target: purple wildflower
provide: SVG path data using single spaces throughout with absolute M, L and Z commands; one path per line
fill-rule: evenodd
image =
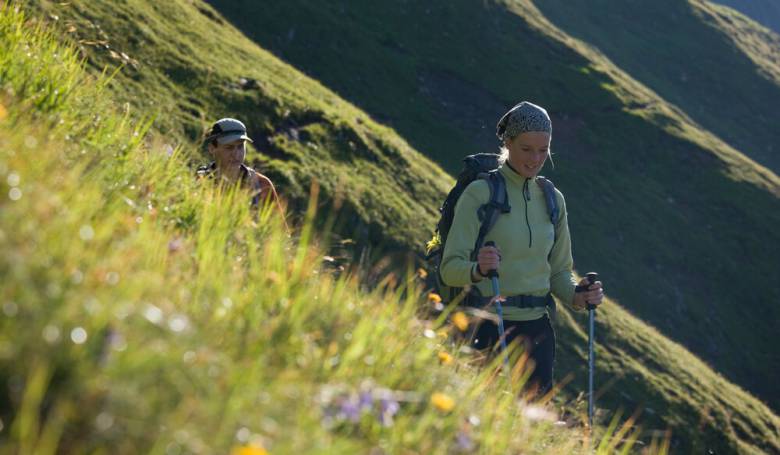
M 391 396 L 386 396 L 380 400 L 379 420 L 382 425 L 386 427 L 392 426 L 393 422 L 393 417 L 397 414 L 400 409 L 399 403 Z
M 341 415 L 345 418 L 354 423 L 360 422 L 361 411 L 360 402 L 352 397 L 347 397 L 349 398 L 345 398 L 341 404 Z
M 462 451 L 466 452 L 470 451 L 474 449 L 474 444 L 469 434 L 465 431 L 462 430 L 457 434 L 456 439 L 457 447 Z
M 371 410 L 373 406 L 373 400 L 374 402 L 373 393 L 369 390 L 365 390 L 360 393 L 359 404 L 360 411 L 365 410 Z

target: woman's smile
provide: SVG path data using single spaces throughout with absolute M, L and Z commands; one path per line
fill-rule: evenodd
M 506 142 L 506 146 L 508 150 L 508 163 L 517 173 L 526 178 L 533 178 L 542 168 L 549 154 L 550 144 L 550 134 L 543 132 L 525 132 Z

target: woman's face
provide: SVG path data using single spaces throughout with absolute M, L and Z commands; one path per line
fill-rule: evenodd
M 533 178 L 540 172 L 547 158 L 550 148 L 551 134 L 544 132 L 525 132 L 506 142 L 505 144 L 509 152 L 508 157 L 508 162 L 515 171 L 525 178 Z

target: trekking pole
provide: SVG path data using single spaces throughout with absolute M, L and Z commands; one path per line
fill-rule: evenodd
M 588 406 L 589 428 L 592 428 L 593 424 L 594 404 L 593 390 L 594 376 L 594 362 L 595 358 L 594 351 L 594 322 L 596 306 L 586 302 L 589 315 L 589 330 L 588 353 Z M 598 274 L 594 272 L 586 273 L 586 277 L 590 286 L 596 282 L 598 278 Z
M 504 356 L 504 366 L 509 369 L 509 361 L 505 336 L 502 306 L 499 298 L 500 296 L 498 279 L 499 275 L 496 269 L 489 270 L 487 276 L 491 278 L 494 297 L 494 301 L 498 318 L 499 335 L 501 344 L 501 349 Z M 496 245 L 493 241 L 487 241 L 484 246 L 493 247 Z

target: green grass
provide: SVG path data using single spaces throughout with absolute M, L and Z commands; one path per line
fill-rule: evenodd
M 553 116 L 555 167 L 543 170 L 567 196 L 576 265 L 579 270 L 599 270 L 606 281 L 610 295 L 665 335 L 679 341 L 726 376 L 777 408 L 777 354 L 768 340 L 773 336 L 778 292 L 775 285 L 777 271 L 780 180 L 772 171 L 756 163 L 754 148 L 775 142 L 773 102 L 780 92 L 755 64 L 757 53 L 746 56 L 708 15 L 712 7 L 676 4 L 673 36 L 653 24 L 666 19 L 664 4 L 621 5 L 603 13 L 584 2 L 574 3 L 569 12 L 562 6 L 537 7 L 529 1 L 468 1 L 422 3 L 352 2 L 343 5 L 293 1 L 258 6 L 252 2 L 210 2 L 264 48 L 298 67 L 400 133 L 413 147 L 455 173 L 464 154 L 496 150 L 493 122 L 513 103 L 525 98 L 546 106 Z M 655 61 L 671 62 L 673 56 L 684 71 L 704 77 L 707 83 L 679 87 L 668 80 L 674 64 L 653 65 Z M 587 22 L 588 18 L 637 23 L 632 27 L 602 27 L 602 22 Z M 736 81 L 725 80 L 732 74 L 714 70 L 710 64 L 737 70 Z M 609 33 L 631 34 L 633 29 L 655 31 L 611 39 Z M 715 109 L 723 101 L 736 111 Z M 713 85 L 730 93 L 723 98 Z
M 26 96 L 8 95 L 2 101 L 11 114 L 2 125 L 3 152 L 25 150 L 25 137 L 37 137 L 36 155 L 18 153 L 2 159 L 22 180 L 20 205 L 2 198 L 3 261 L 3 300 L 2 339 L 4 432 L 10 450 L 58 443 L 62 451 L 162 452 L 167 450 L 221 452 L 255 438 L 273 453 L 364 452 L 379 446 L 390 452 L 444 453 L 456 444 L 458 432 L 469 432 L 482 453 L 569 453 L 582 449 L 582 436 L 541 421 L 529 422 L 488 368 L 435 334 L 439 324 L 416 318 L 421 290 L 407 278 L 359 281 L 356 275 L 332 276 L 319 268 L 320 249 L 309 246 L 313 224 L 289 242 L 265 222 L 254 222 L 236 196 L 197 185 L 186 165 L 197 157 L 186 137 L 222 112 L 244 112 L 258 141 L 258 156 L 297 208 L 306 209 L 312 174 L 318 177 L 325 215 L 343 189 L 365 188 L 350 206 L 348 224 L 368 226 L 371 237 L 407 248 L 426 239 L 436 203 L 451 180 L 396 135 L 318 84 L 244 39 L 205 5 L 175 2 L 153 7 L 144 3 L 72 2 L 64 6 L 43 2 L 32 10 L 59 31 L 75 27 L 72 39 L 92 42 L 106 34 L 112 48 L 138 61 L 138 68 L 125 67 L 110 81 L 85 82 L 72 66 L 62 74 L 74 76 L 76 93 L 44 114 L 31 112 Z M 614 371 L 626 375 L 600 396 L 601 418 L 607 424 L 622 405 L 629 414 L 639 402 L 655 410 L 644 414 L 640 439 L 650 445 L 655 431 L 671 426 L 673 450 L 777 451 L 778 420 L 766 406 L 723 379 L 684 350 L 615 306 L 601 314 L 598 385 L 609 385 Z M 328 408 L 363 388 L 407 392 L 393 426 L 387 429 L 368 416 L 358 423 L 322 421 Z M 583 342 L 580 320 L 561 315 L 559 379 L 571 371 L 579 376 L 554 401 L 582 422 L 582 402 L 574 398 L 582 388 Z M 17 63 L 17 53 L 4 49 L 18 81 L 40 78 L 61 81 L 51 58 Z M 113 59 L 107 50 L 81 43 L 89 65 L 99 70 Z M 456 409 L 447 415 L 430 407 L 429 398 L 438 391 L 456 398 Z M 96 100 L 130 102 L 129 116 L 113 114 Z M 232 85 L 241 76 L 257 77 L 262 88 L 246 93 Z M 694 425 L 723 394 L 731 395 L 700 428 Z M 438 365 L 437 353 L 446 349 L 458 359 L 452 366 Z M 76 326 L 86 330 L 87 342 L 77 345 L 68 340 Z M 145 125 L 131 119 L 156 115 L 152 133 L 144 135 Z M 188 115 L 179 105 L 198 105 L 204 119 Z M 182 140 L 184 148 L 168 157 L 166 144 Z M 419 201 L 428 214 L 412 216 L 412 201 Z M 607 433 L 603 448 L 628 435 L 619 430 L 617 440 Z M 201 55 L 215 55 L 216 67 L 202 63 Z M 215 31 L 193 39 L 187 30 Z M 465 423 L 471 413 L 480 417 L 479 426 Z M 700 390 L 700 399 L 687 400 L 691 390 Z M 723 418 L 736 423 L 724 432 Z M 8 82 L 18 94 L 22 82 Z M 238 63 L 232 55 L 252 57 Z M 662 449 L 657 439 L 651 453 Z M 290 127 L 300 130 L 296 141 Z
M 155 118 L 154 126 L 171 145 L 184 144 L 186 156 L 193 164 L 207 160 L 194 145 L 214 120 L 226 116 L 237 116 L 247 124 L 250 136 L 256 140 L 256 149 L 249 157 L 250 161 L 274 179 L 280 191 L 299 211 L 304 208 L 312 181 L 316 180 L 330 201 L 338 194 L 342 199 L 342 215 L 339 232 L 364 244 L 371 243 L 392 251 L 402 245 L 408 248 L 410 237 L 427 237 L 435 220 L 435 210 L 439 196 L 451 180 L 437 165 L 413 152 L 404 140 L 328 90 L 256 46 L 220 18 L 206 5 L 180 1 L 152 5 L 142 1 L 114 2 L 70 2 L 66 4 L 43 1 L 26 3 L 48 13 L 43 16 L 79 45 L 80 53 L 87 58 L 90 66 L 97 69 L 122 67 L 110 85 L 117 99 Z M 255 85 L 241 86 L 241 78 L 257 81 Z M 414 196 L 397 188 L 414 190 Z
M 27 22 L 20 12 L 4 6 L 0 10 L 0 61 L 4 61 L 0 153 L 3 197 L 0 201 L 0 259 L 2 314 L 0 321 L 0 453 L 228 453 L 232 448 L 253 447 L 259 453 L 347 453 L 364 453 L 376 447 L 388 452 L 451 453 L 465 436 L 479 453 L 582 453 L 583 445 L 579 431 L 554 428 L 551 422 L 527 417 L 513 390 L 461 359 L 453 365 L 439 365 L 436 354 L 454 348 L 433 330 L 451 331 L 447 322 L 418 320 L 421 290 L 414 275 L 400 280 L 392 276 L 369 292 L 360 290 L 358 281 L 348 272 L 337 277 L 318 266 L 322 260 L 312 229 L 317 197 L 313 194 L 302 230 L 290 241 L 266 210 L 256 218 L 249 212 L 246 193 L 194 181 L 179 150 L 167 154 L 159 137 L 115 110 L 108 96 L 99 96 L 106 81 L 86 76 L 75 53 L 57 44 L 54 36 Z M 337 413 L 362 392 L 366 405 L 354 422 Z M 400 407 L 378 420 L 382 399 Z M 454 400 L 452 408 L 430 401 L 438 392 Z M 80 120 L 89 117 L 88 135 Z

